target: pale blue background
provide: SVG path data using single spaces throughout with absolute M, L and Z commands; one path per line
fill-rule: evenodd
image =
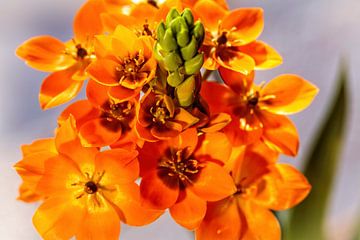
M 301 167 L 301 160 L 313 134 L 319 123 L 332 96 L 335 84 L 335 80 L 341 56 L 347 59 L 350 70 L 351 115 L 348 122 L 348 132 L 331 204 L 330 204 L 327 224 L 328 240 L 350 240 L 349 236 L 354 230 L 354 219 L 360 214 L 360 192 L 359 188 L 360 178 L 359 140 L 360 128 L 360 80 L 360 0 L 274 0 L 270 1 L 252 0 L 234 0 L 230 2 L 231 7 L 259 6 L 265 8 L 266 27 L 261 39 L 266 41 L 278 49 L 285 59 L 284 65 L 274 70 L 258 74 L 258 81 L 268 80 L 280 73 L 297 73 L 317 84 L 321 90 L 319 95 L 310 108 L 292 118 L 299 128 L 302 144 L 299 158 L 292 160 L 284 159 Z M 56 117 L 63 107 L 43 112 L 39 108 L 37 98 L 40 84 L 45 74 L 30 69 L 14 56 L 14 50 L 21 42 L 32 36 L 43 34 L 50 34 L 66 41 L 72 36 L 72 17 L 83 1 L 79 0 L 0 0 L 0 197 L 0 240 L 40 239 L 31 224 L 31 218 L 37 204 L 26 204 L 15 201 L 20 180 L 11 167 L 20 157 L 19 146 L 24 143 L 30 143 L 33 139 L 51 136 L 56 124 Z M 177 226 L 168 216 L 164 216 L 152 225 L 136 229 L 122 226 L 121 239 L 133 240 L 138 239 L 160 240 L 171 239 L 191 239 L 189 233 Z

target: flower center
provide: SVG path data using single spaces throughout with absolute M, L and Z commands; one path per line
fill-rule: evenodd
M 164 169 L 168 171 L 168 176 L 173 177 L 177 177 L 184 183 L 192 183 L 201 169 L 202 167 L 200 163 L 189 154 L 189 148 L 180 149 L 179 150 L 173 149 L 168 149 L 166 152 L 164 157 L 159 160 L 158 166 L 160 169 Z
M 138 53 L 135 57 L 128 57 L 124 58 L 121 64 L 117 66 L 116 70 L 117 72 L 120 84 L 126 79 L 128 79 L 132 81 L 132 82 L 136 82 L 140 70 L 144 64 L 145 62 L 144 56 L 142 54 Z
M 87 51 L 80 45 L 82 44 L 77 44 L 76 46 L 77 52 L 76 54 L 78 58 L 83 59 L 88 55 Z
M 157 101 L 155 106 L 153 106 L 150 108 L 150 112 L 153 117 L 152 120 L 153 122 L 158 123 L 165 124 L 167 119 L 171 118 L 170 113 L 166 107 L 165 104 L 162 99 L 161 99 Z
M 115 104 L 111 104 L 110 107 L 110 113 L 112 117 L 120 121 L 127 119 L 133 115 L 133 105 L 130 101 L 126 101 L 124 102 Z
M 98 188 L 97 184 L 95 182 L 91 181 L 90 181 L 86 183 L 84 189 L 85 187 L 85 192 L 89 194 L 93 194 L 97 192 Z
M 147 0 L 147 3 L 157 8 L 159 8 L 157 4 L 157 1 L 155 0 Z
M 258 105 L 259 99 L 259 94 L 260 93 L 256 92 L 254 93 L 253 93 L 247 96 L 247 105 L 252 108 L 256 107 L 257 103 Z
M 217 44 L 220 45 L 225 45 L 227 42 L 227 32 L 222 32 L 222 33 L 217 39 Z

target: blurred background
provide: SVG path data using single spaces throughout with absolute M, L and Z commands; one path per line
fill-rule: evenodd
M 257 81 L 269 80 L 281 73 L 293 73 L 301 75 L 315 84 L 320 88 L 320 92 L 313 104 L 305 111 L 291 117 L 297 125 L 301 140 L 300 155 L 294 159 L 282 158 L 282 161 L 290 162 L 300 168 L 304 165 L 302 160 L 308 150 L 326 112 L 334 96 L 341 59 L 346 59 L 348 70 L 348 78 L 349 115 L 346 122 L 346 131 L 344 146 L 338 166 L 330 202 L 327 208 L 327 214 L 325 227 L 326 239 L 333 240 L 352 240 L 353 233 L 360 227 L 359 217 L 360 213 L 360 137 L 360 82 L 360 0 L 274 0 L 270 1 L 260 0 L 228 0 L 230 8 L 259 6 L 265 9 L 265 29 L 260 39 L 265 41 L 277 49 L 284 58 L 284 64 L 275 69 L 257 74 Z M 27 239 L 32 240 L 40 239 L 30 221 L 38 204 L 26 204 L 16 201 L 17 191 L 20 180 L 11 166 L 21 158 L 20 144 L 31 143 L 34 139 L 53 136 L 57 116 L 64 106 L 42 112 L 38 104 L 38 94 L 40 85 L 46 73 L 38 72 L 28 67 L 14 55 L 16 47 L 28 38 L 38 35 L 52 35 L 62 40 L 69 40 L 72 36 L 72 18 L 84 0 L 34 0 L 30 1 L 16 0 L 0 0 L 0 159 L 0 239 L 9 240 Z M 191 239 L 191 233 L 187 232 L 176 225 L 166 214 L 152 225 L 135 229 L 123 225 L 121 238 L 130 240 L 139 239 Z M 326 162 L 327 158 L 320 160 Z

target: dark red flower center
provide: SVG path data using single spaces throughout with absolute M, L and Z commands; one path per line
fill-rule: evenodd
M 98 188 L 97 184 L 95 183 L 96 182 L 90 181 L 86 183 L 85 186 L 85 192 L 89 194 L 93 194 L 97 192 Z

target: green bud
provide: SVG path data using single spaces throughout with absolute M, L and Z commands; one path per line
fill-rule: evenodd
M 172 8 L 168 13 L 166 17 L 166 26 L 168 27 L 170 26 L 170 22 L 177 17 L 180 16 L 180 15 L 176 8 Z
M 185 107 L 191 106 L 190 105 L 193 103 L 195 96 L 194 92 L 195 94 L 196 83 L 195 76 L 190 76 L 178 86 L 175 90 L 175 94 L 177 98 L 180 105 L 180 106 Z
M 189 30 L 185 20 L 181 17 L 178 17 L 174 19 L 170 22 L 170 26 L 169 26 L 172 30 L 174 34 L 176 34 L 183 30 L 184 29 L 188 31 Z
M 185 73 L 188 75 L 192 75 L 198 73 L 203 65 L 204 59 L 203 53 L 200 53 L 191 59 L 186 61 L 184 65 L 185 69 Z
M 179 84 L 183 82 L 184 78 L 184 74 L 181 74 L 177 69 L 176 71 L 169 73 L 168 78 L 167 76 L 167 81 L 169 85 L 173 87 L 177 87 Z
M 163 39 L 165 34 L 165 29 L 166 31 L 165 24 L 162 22 L 161 22 L 158 27 L 157 30 L 157 39 Z
M 180 50 L 182 58 L 186 61 L 189 60 L 194 57 L 198 50 L 197 49 L 197 42 L 194 36 L 193 36 L 190 42 L 187 46 L 181 48 Z
M 164 63 L 165 69 L 172 72 L 179 68 L 183 63 L 182 59 L 178 53 L 176 52 L 172 52 L 168 54 L 164 57 Z
M 187 8 L 182 12 L 181 16 L 182 14 L 182 16 L 185 20 L 188 26 L 193 26 L 194 22 L 194 18 L 192 13 L 190 9 L 188 8 Z
M 177 33 L 177 42 L 180 47 L 185 47 L 189 42 L 189 34 L 188 30 L 182 29 L 181 31 Z
M 201 45 L 204 39 L 205 34 L 205 30 L 202 23 L 199 21 L 198 20 L 195 24 L 192 32 L 195 37 L 197 40 L 199 45 Z
M 171 29 L 169 28 L 167 29 L 166 30 L 164 36 L 162 39 L 158 39 L 160 40 L 160 43 L 163 49 L 169 52 L 172 51 L 176 50 L 178 48 L 177 43 L 173 35 L 173 33 Z

